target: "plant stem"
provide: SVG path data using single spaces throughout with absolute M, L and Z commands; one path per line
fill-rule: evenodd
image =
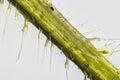
M 120 80 L 120 72 L 108 61 L 104 58 L 90 42 L 87 38 L 86 38 L 70 24 L 62 15 L 52 4 L 47 4 L 49 3 L 44 2 L 44 0 L 7 0 L 11 3 L 26 17 L 30 22 L 34 24 L 36 28 L 41 29 L 45 35 L 46 35 L 49 40 L 50 37 L 50 39 L 57 47 L 61 49 L 62 47 L 62 50 L 66 56 L 67 57 L 77 65 L 84 73 L 85 74 L 92 80 Z

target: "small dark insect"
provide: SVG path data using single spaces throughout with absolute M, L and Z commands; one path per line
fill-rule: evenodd
M 53 11 L 54 11 L 54 9 L 51 5 L 50 9 Z

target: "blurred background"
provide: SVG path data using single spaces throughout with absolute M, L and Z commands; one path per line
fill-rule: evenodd
M 24 22 L 25 20 L 23 16 L 12 6 L 7 6 L 9 5 L 7 0 L 4 0 L 4 4 L 0 4 L 0 79 L 3 80 L 68 80 L 78 80 L 82 80 L 84 79 L 84 75 L 76 65 L 70 61 L 69 64 L 69 68 L 65 69 L 65 64 L 66 58 L 62 52 L 54 45 L 53 45 L 51 49 L 50 43 L 50 41 L 46 47 L 45 45 L 46 41 L 46 37 L 42 34 L 41 34 L 38 39 L 39 31 L 32 24 L 28 22 L 28 30 L 27 32 L 23 34 L 22 30 L 24 26 Z M 119 69 L 120 69 L 119 57 L 120 55 L 120 46 L 119 48 L 120 40 L 120 30 L 119 32 L 120 26 L 120 22 L 119 24 L 120 18 L 120 1 L 118 0 L 75 0 L 53 0 L 52 2 L 55 7 L 61 12 L 74 27 L 88 38 L 94 38 L 96 39 L 91 41 L 96 48 L 100 50 L 105 50 L 109 52 L 108 54 L 104 55 L 113 64 Z M 20 57 L 18 61 L 17 58 L 18 60 L 18 55 L 20 52 Z

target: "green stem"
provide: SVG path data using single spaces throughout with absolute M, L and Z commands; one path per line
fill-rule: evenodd
M 57 11 L 52 5 L 45 2 L 43 1 L 45 0 L 7 0 L 11 3 L 26 17 L 30 22 L 34 24 L 36 28 L 41 29 L 43 32 L 47 37 L 49 39 L 59 48 L 62 49 L 62 50 L 66 56 L 67 57 L 72 61 L 92 80 L 120 80 L 120 72 L 109 62 L 104 58 L 90 42 L 87 38 L 86 38 L 69 23 L 62 15 L 62 14 Z

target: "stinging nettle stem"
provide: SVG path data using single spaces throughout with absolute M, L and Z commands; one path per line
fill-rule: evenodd
M 88 77 L 92 80 L 120 80 L 120 73 L 109 61 L 104 58 L 90 42 L 87 38 L 86 38 L 70 24 L 55 7 L 50 4 L 44 2 L 44 0 L 7 0 L 11 3 L 26 17 L 30 22 L 34 24 L 36 28 L 41 29 L 45 35 L 49 38 L 49 35 L 51 35 L 51 40 L 57 47 L 61 49 L 62 46 L 62 50 L 66 56 L 76 64 L 81 70 L 87 74 L 87 78 Z M 72 59 L 71 57 L 72 55 Z M 16 5 L 18 6 L 15 6 Z

